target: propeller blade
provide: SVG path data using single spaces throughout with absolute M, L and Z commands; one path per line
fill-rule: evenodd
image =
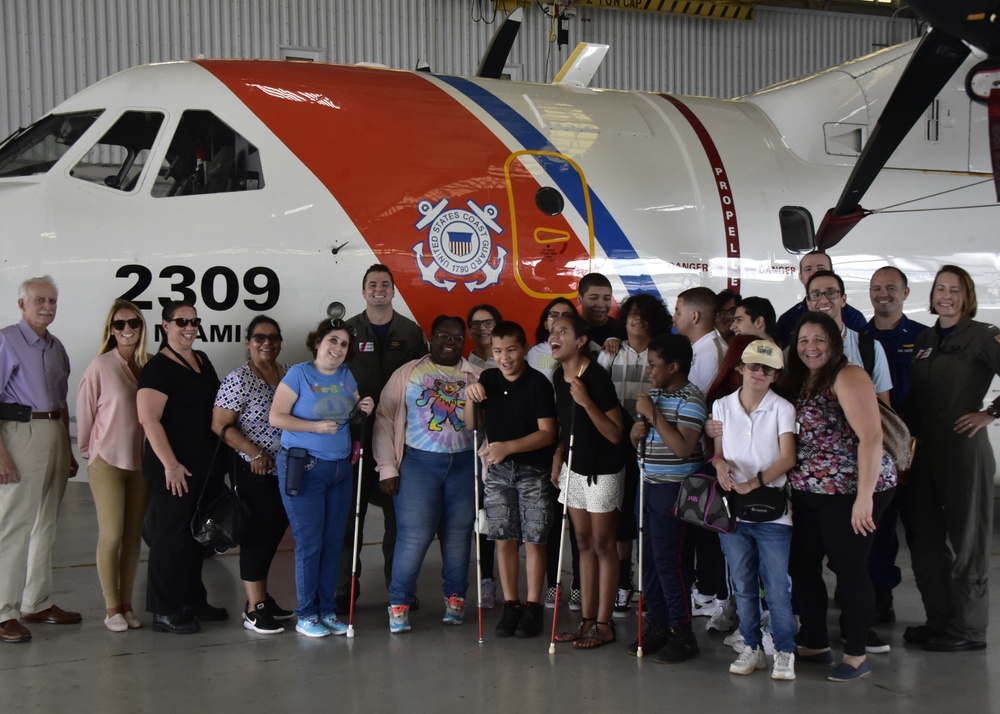
M 933 100 L 957 70 L 970 52 L 969 48 L 960 40 L 934 29 L 922 39 L 906 67 L 861 153 L 842 194 L 836 206 L 829 215 L 834 217 L 852 215 L 858 208 L 859 202 L 893 153 Z M 846 231 L 824 232 L 823 227 L 833 228 L 825 218 L 817 234 L 817 247 L 824 249 L 831 247 L 846 235 Z
M 517 35 L 521 26 L 523 15 L 523 8 L 518 7 L 509 15 L 495 33 L 488 49 L 482 59 L 476 74 L 476 77 L 498 79 L 502 77 L 504 68 Z

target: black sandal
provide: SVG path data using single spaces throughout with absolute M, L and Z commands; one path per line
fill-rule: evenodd
M 617 641 L 616 625 L 613 621 L 603 622 L 595 620 L 595 623 L 588 632 L 586 636 L 577 639 L 573 644 L 574 648 L 581 649 L 595 649 Z M 605 625 L 611 628 L 611 635 L 607 638 L 600 636 L 598 626 Z
M 587 622 L 597 622 L 596 617 L 582 617 L 581 621 L 575 631 L 571 630 L 563 631 L 556 635 L 555 642 L 562 643 L 575 642 L 589 635 L 594 626 L 586 630 L 587 634 L 585 636 L 585 627 Z

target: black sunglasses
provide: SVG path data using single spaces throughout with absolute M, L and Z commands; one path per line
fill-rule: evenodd
M 356 337 L 357 333 L 355 328 L 342 319 L 337 318 L 331 320 L 330 323 L 333 329 L 346 331 L 351 337 Z
M 195 317 L 197 318 L 174 318 L 167 321 L 175 322 L 179 327 L 184 328 L 190 325 L 195 327 L 199 327 L 202 322 L 201 318 Z
M 143 320 L 140 318 L 134 318 L 126 320 L 114 320 L 110 322 L 111 328 L 117 331 L 122 331 L 127 326 L 133 329 L 139 329 L 143 324 Z
M 283 340 L 282 336 L 277 333 L 272 334 L 256 333 L 250 336 L 250 338 L 255 344 L 262 344 L 267 341 L 273 344 L 280 344 Z

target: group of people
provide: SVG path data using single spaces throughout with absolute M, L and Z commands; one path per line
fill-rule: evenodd
M 817 250 L 799 262 L 806 299 L 778 317 L 769 300 L 699 287 L 678 294 L 672 315 L 656 296 L 629 296 L 614 318 L 612 284 L 599 273 L 582 278 L 577 303 L 560 297 L 544 306 L 530 345 L 525 329 L 492 305 L 478 305 L 465 316 L 438 315 L 426 341 L 418 325 L 393 310 L 394 278 L 386 265 L 373 265 L 361 280 L 366 309 L 349 320 L 322 320 L 306 339 L 313 360 L 291 366 L 279 360 L 283 338 L 277 321 L 258 315 L 245 331 L 249 359 L 221 381 L 206 354 L 193 348 L 200 322 L 193 305 L 173 301 L 162 310 L 163 343 L 152 358 L 146 355 L 146 324 L 137 306 L 117 299 L 107 316 L 99 352 L 80 382 L 77 404 L 78 440 L 99 514 L 98 570 L 112 632 L 144 626 L 131 605 L 143 529 L 149 544 L 146 608 L 157 631 L 187 634 L 229 613 L 209 603 L 201 575 L 204 552 L 189 531 L 198 501 L 217 492 L 227 471 L 252 515 L 240 549 L 245 628 L 270 635 L 294 617 L 296 631 L 311 637 L 345 634 L 351 595 L 359 598 L 361 565 L 349 519 L 356 498 L 361 534 L 369 502 L 382 506 L 386 530 L 382 545 L 390 632 L 408 632 L 421 566 L 435 536 L 441 547 L 443 623 L 464 622 L 476 511 L 485 511 L 480 605 L 503 598 L 496 636 L 535 637 L 542 633 L 544 609 L 558 607 L 564 519 L 568 515 L 572 569 L 568 606 L 580 619 L 554 634 L 552 642 L 590 650 L 617 641 L 615 618 L 630 615 L 635 589 L 633 543 L 641 539 L 642 635 L 626 649 L 666 663 L 683 663 L 699 654 L 692 617 L 710 613 L 717 629 L 740 628 L 725 640 L 739 652 L 729 671 L 751 675 L 773 654 L 772 678 L 795 679 L 795 661 L 832 666 L 824 566 L 835 572 L 844 655 L 828 679 L 847 682 L 870 674 L 867 653 L 889 651 L 871 625 L 894 620 L 892 591 L 898 584 L 896 519 L 903 522 L 927 621 L 906 629 L 904 640 L 934 652 L 984 649 L 995 462 L 985 428 L 1000 414 L 1000 403 L 981 408 L 993 376 L 1000 373 L 1000 331 L 976 321 L 975 285 L 963 268 L 945 265 L 934 279 L 929 303 L 935 326 L 918 325 L 902 313 L 909 291 L 903 271 L 886 265 L 871 276 L 872 320 L 847 305 L 844 284 L 827 255 Z M 27 641 L 32 635 L 21 622 L 78 623 L 81 616 L 53 605 L 50 558 L 59 499 L 76 466 L 68 443 L 67 354 L 48 328 L 56 313 L 56 285 L 46 277 L 25 281 L 18 299 L 24 319 L 0 332 L 0 641 Z M 722 535 L 689 527 L 673 511 L 685 478 L 712 469 L 736 510 L 737 528 Z M 286 611 L 268 594 L 268 570 L 288 526 L 295 537 L 296 608 Z M 903 415 L 918 443 L 912 469 L 901 472 L 883 445 L 880 400 Z M 526 590 L 520 589 L 520 544 L 525 548 Z M 766 519 L 753 505 L 770 503 Z

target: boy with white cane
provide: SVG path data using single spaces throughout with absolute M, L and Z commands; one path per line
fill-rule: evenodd
M 493 328 L 491 354 L 499 367 L 483 371 L 479 383 L 467 386 L 466 395 L 469 400 L 481 404 L 485 415 L 486 443 L 478 450 L 487 467 L 484 496 L 489 538 L 496 541 L 498 569 L 504 598 L 503 614 L 496 627 L 497 637 L 535 637 L 541 633 L 543 625 L 542 595 L 546 563 L 546 540 L 550 525 L 554 489 L 548 480 L 557 433 L 556 414 L 552 387 L 543 374 L 526 364 L 527 340 L 523 329 L 514 322 L 500 322 Z M 519 545 L 523 540 L 526 553 L 527 598 L 523 604 L 519 597 Z

